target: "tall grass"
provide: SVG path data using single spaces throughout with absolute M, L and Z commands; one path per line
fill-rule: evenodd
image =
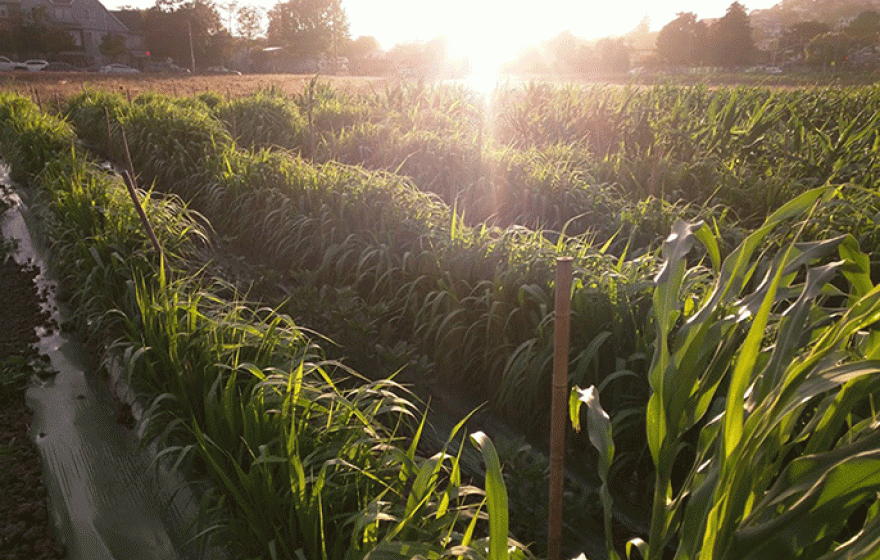
M 10 166 L 12 179 L 21 183 L 25 183 L 34 178 L 50 160 L 60 152 L 72 150 L 75 137 L 73 131 L 67 123 L 41 113 L 35 104 L 17 95 L 0 92 L 0 145 L 4 159 Z
M 477 435 L 487 467 L 487 493 L 463 479 L 458 454 L 424 458 L 417 453 L 423 426 L 412 397 L 392 380 L 346 382 L 355 374 L 338 364 L 322 360 L 322 351 L 310 342 L 288 317 L 240 300 L 227 300 L 216 294 L 233 292 L 228 286 L 208 284 L 174 266 L 172 283 L 147 242 L 119 178 L 108 175 L 73 149 L 56 152 L 32 182 L 43 208 L 59 269 L 81 318 L 93 337 L 115 337 L 114 350 L 122 355 L 131 381 L 147 405 L 142 435 L 160 444 L 160 458 L 188 472 L 207 494 L 215 522 L 203 532 L 229 544 L 235 556 L 275 558 L 410 557 L 415 547 L 432 556 L 467 554 L 477 557 L 509 557 L 504 486 L 492 443 Z M 173 265 L 199 259 L 211 232 L 176 199 L 142 196 L 143 204 Z M 528 554 L 511 540 L 517 558 Z

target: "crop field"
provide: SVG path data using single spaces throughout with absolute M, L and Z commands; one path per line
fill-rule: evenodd
M 10 86 L 0 97 L 0 149 L 14 179 L 34 192 L 54 253 L 54 263 L 81 329 L 123 358 L 147 410 L 144 434 L 205 493 L 212 536 L 242 558 L 541 557 L 547 553 L 545 479 L 553 342 L 554 263 L 560 255 L 575 259 L 571 303 L 569 478 L 565 554 L 639 558 L 865 558 L 880 538 L 880 439 L 875 401 L 880 385 L 880 196 L 880 89 L 873 87 L 782 89 L 742 87 L 520 84 L 481 94 L 456 84 L 334 83 L 313 79 L 240 91 L 83 85 L 56 95 Z M 490 439 L 463 421 L 439 430 L 428 421 L 424 403 L 444 397 L 466 408 L 483 405 L 476 418 L 505 425 L 515 438 Z M 152 243 L 132 204 L 119 171 L 132 175 L 159 246 Z

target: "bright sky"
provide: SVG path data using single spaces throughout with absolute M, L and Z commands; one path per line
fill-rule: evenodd
M 532 0 L 524 2 L 520 0 L 342 0 L 343 7 L 348 15 L 352 37 L 367 35 L 375 36 L 386 50 L 399 42 L 446 36 L 454 55 L 478 54 L 483 57 L 497 59 L 515 58 L 518 47 L 546 40 L 565 30 L 585 38 L 597 38 L 624 33 L 634 28 L 646 13 L 650 18 L 652 29 L 657 30 L 674 18 L 678 12 L 694 12 L 701 18 L 721 17 L 733 0 Z M 152 6 L 156 0 L 104 0 L 110 10 L 125 5 L 143 8 Z M 748 10 L 769 8 L 780 0 L 740 0 Z M 249 0 L 265 9 L 276 5 L 277 0 Z M 215 0 L 220 7 L 230 0 Z M 240 5 L 249 1 L 237 0 Z

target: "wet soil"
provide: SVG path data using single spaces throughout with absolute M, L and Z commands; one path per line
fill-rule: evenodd
M 19 265 L 0 247 L 0 560 L 39 560 L 64 558 L 65 548 L 53 537 L 41 472 L 41 460 L 28 437 L 31 415 L 25 403 L 25 389 L 32 372 L 41 368 L 43 363 L 31 344 L 37 342 L 36 328 L 45 325 L 49 318 L 40 306 L 41 298 L 33 281 L 38 271 L 36 267 Z M 3 249 L 9 245 L 0 237 Z

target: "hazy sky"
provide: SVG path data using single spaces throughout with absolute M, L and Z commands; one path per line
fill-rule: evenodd
M 352 36 L 369 35 L 376 37 L 385 49 L 399 42 L 446 36 L 454 53 L 467 54 L 475 50 L 492 50 L 494 56 L 503 57 L 503 53 L 513 58 L 519 46 L 534 44 L 566 30 L 586 38 L 595 38 L 624 33 L 635 27 L 644 15 L 650 16 L 652 29 L 659 29 L 679 12 L 688 11 L 697 13 L 699 17 L 721 17 L 733 0 L 533 0 L 524 2 L 520 0 L 341 0 L 349 19 Z M 106 0 L 105 4 L 111 9 L 124 5 L 146 8 L 154 4 L 156 0 Z M 780 0 L 741 0 L 748 10 L 768 8 Z M 276 4 L 276 0 L 250 0 L 266 9 Z M 216 0 L 219 6 L 230 0 Z M 237 0 L 241 5 L 248 0 Z

